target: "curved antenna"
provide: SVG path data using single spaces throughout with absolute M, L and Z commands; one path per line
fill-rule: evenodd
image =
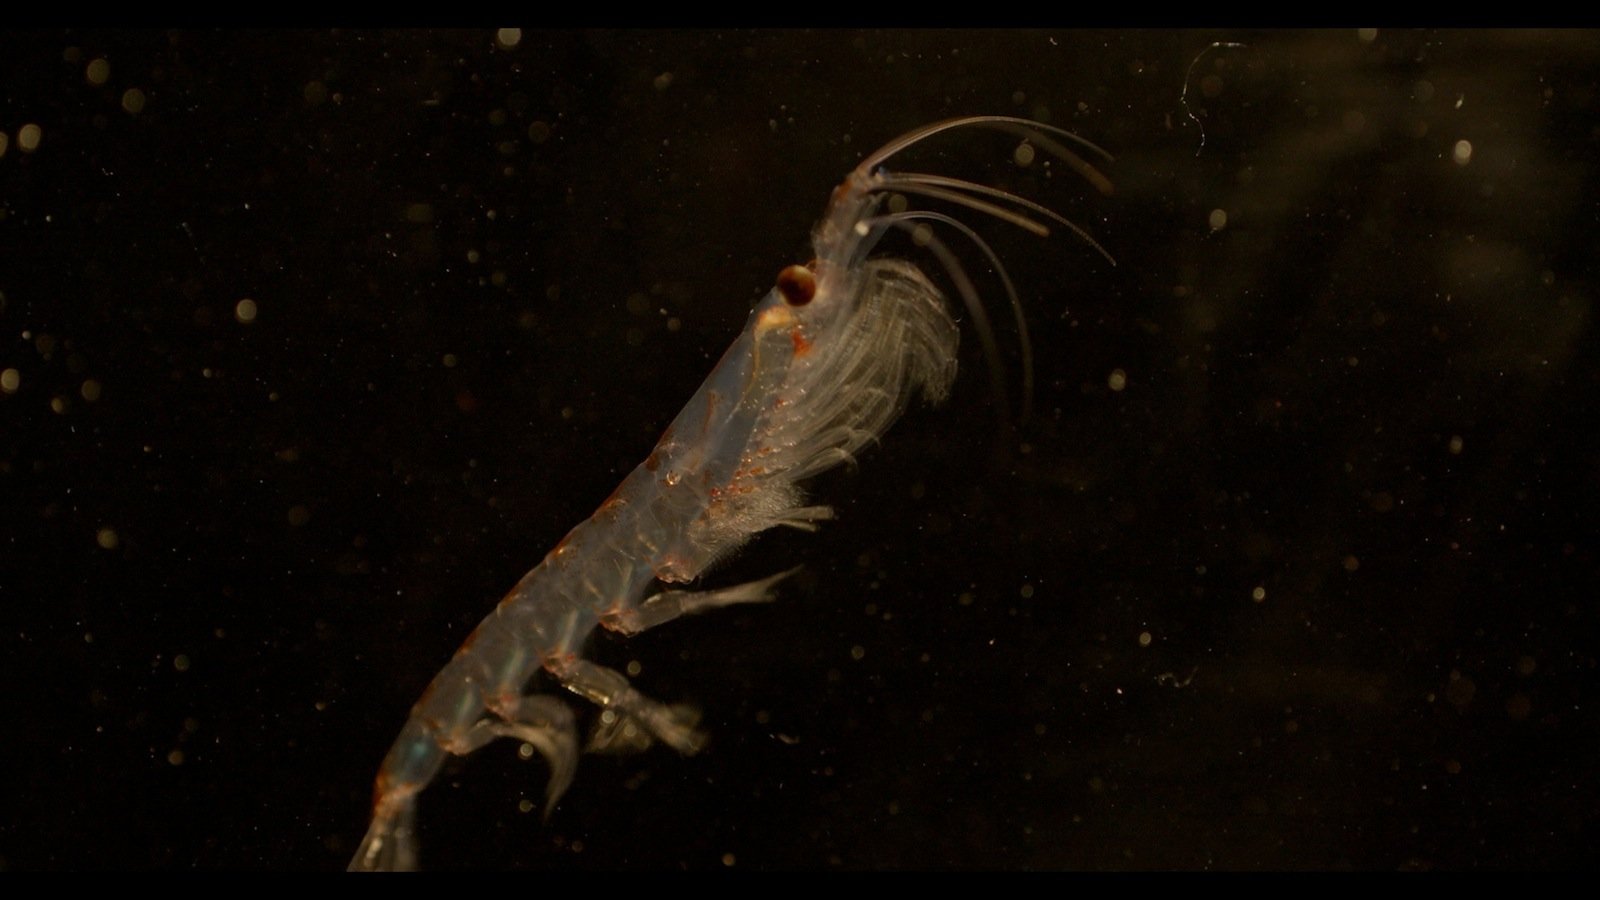
M 1032 127 L 1007 123 L 1003 123 L 992 126 L 1000 130 L 1010 132 L 1038 145 L 1068 165 L 1103 195 L 1110 196 L 1114 191 L 1114 186 L 1110 180 L 1082 158 L 1038 129 L 1042 123 L 1031 123 Z M 1111 162 L 1111 157 L 1098 147 L 1071 133 L 1058 129 L 1052 129 L 1100 151 Z
M 966 196 L 953 194 L 958 189 L 1012 202 L 1051 219 L 1065 227 L 1099 253 L 1113 266 L 1117 264 L 1115 258 L 1082 227 L 1043 205 L 1011 192 L 977 183 L 935 174 L 895 172 L 881 170 L 877 177 L 880 182 L 908 193 L 920 193 L 958 203 L 978 211 L 996 215 L 991 205 L 974 203 Z M 1048 229 L 1036 222 L 1006 211 L 1008 215 L 997 215 L 1004 220 L 1016 224 L 1042 237 L 1048 236 Z M 953 189 L 952 191 L 935 194 L 925 190 L 917 190 L 907 185 L 929 185 Z
M 906 193 L 932 197 L 961 205 L 1025 229 L 1039 237 L 1048 237 L 1049 229 L 1035 220 L 988 202 L 959 192 L 912 179 L 897 179 L 892 174 L 886 173 L 878 179 L 881 183 L 871 190 L 880 191 L 891 189 Z
M 954 128 L 972 126 L 1006 126 L 1005 130 L 1025 129 L 1035 133 L 1051 133 L 1076 143 L 1100 156 L 1107 162 L 1115 161 L 1111 154 L 1081 136 L 1060 127 L 1019 117 L 996 115 L 979 115 L 953 118 L 924 125 L 895 139 L 864 159 L 858 167 L 869 169 L 881 164 L 905 149 L 934 135 Z
M 1037 144 L 1072 168 L 1103 194 L 1113 193 L 1112 183 L 1089 163 L 1050 135 L 1063 138 L 1091 151 L 1108 162 L 1115 161 L 1111 154 L 1084 138 L 1063 128 L 1018 117 L 988 115 L 956 118 L 930 124 L 914 130 L 890 142 L 862 160 L 855 171 L 865 174 L 911 146 L 942 132 L 961 127 L 985 127 L 1019 135 Z
M 1044 238 L 1050 228 L 1032 217 L 990 201 L 1003 201 L 1061 224 L 1115 266 L 1116 259 L 1082 227 L 1041 204 L 1005 190 L 951 177 L 924 173 L 898 173 L 882 168 L 888 160 L 914 145 L 948 130 L 968 127 L 985 128 L 1017 135 L 1065 163 L 1103 195 L 1114 194 L 1114 186 L 1104 174 L 1057 138 L 1066 140 L 1110 162 L 1115 159 L 1099 146 L 1063 128 L 1013 116 L 986 115 L 955 118 L 925 125 L 893 140 L 861 160 L 847 184 L 864 195 L 896 191 L 953 203 L 1007 222 Z M 853 252 L 865 254 L 878 238 L 868 235 L 891 227 L 901 229 L 933 250 L 946 270 L 971 315 L 990 369 L 993 388 L 1000 401 L 1003 420 L 1009 406 L 994 332 L 973 283 L 952 251 L 931 232 L 921 233 L 911 223 L 921 220 L 942 223 L 960 231 L 982 251 L 1005 286 L 1022 347 L 1024 396 L 1020 421 L 1025 423 L 1031 416 L 1034 387 L 1033 352 L 1023 307 L 1007 270 L 992 247 L 971 227 L 947 214 L 926 210 L 910 210 L 873 216 L 857 222 L 856 229 L 862 240 Z

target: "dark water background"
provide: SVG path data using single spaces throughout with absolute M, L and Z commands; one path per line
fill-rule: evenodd
M 700 705 L 713 742 L 703 756 L 590 757 L 548 826 L 537 815 L 546 772 L 504 741 L 447 770 L 422 803 L 422 852 L 429 868 L 1528 868 L 1593 866 L 1597 832 L 1597 631 L 1595 233 L 1600 216 L 1600 33 L 1339 32 L 527 32 L 509 49 L 492 32 L 6 32 L 0 46 L 0 365 L 16 383 L 0 395 L 0 722 L 0 868 L 342 868 L 363 830 L 375 767 L 422 687 L 502 593 L 643 458 L 783 265 L 808 258 L 807 235 L 831 189 L 865 152 L 918 124 L 972 112 L 1023 115 L 1071 128 L 1115 154 L 1108 198 L 1056 167 L 1016 165 L 1014 138 L 973 131 L 921 147 L 904 165 L 1012 188 L 1091 229 L 1118 266 L 1062 234 L 1047 240 L 965 213 L 1009 263 L 1029 314 L 1039 372 L 1035 418 L 1007 436 L 969 331 L 956 394 L 943 409 L 913 411 L 850 471 L 816 485 L 841 518 L 818 535 L 771 534 L 710 580 L 723 585 L 805 563 L 777 604 L 684 620 L 628 642 L 600 635 L 591 652 L 657 698 Z M 1014 330 L 999 332 L 1014 401 L 1020 355 Z M 962 253 L 992 301 L 1002 296 L 976 251 Z

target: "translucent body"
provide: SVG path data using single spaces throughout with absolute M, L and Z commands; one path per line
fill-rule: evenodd
M 1067 134 L 1047 126 L 999 116 L 941 122 L 910 133 L 867 158 L 836 191 L 812 238 L 816 257 L 809 267 L 790 267 L 753 310 L 744 329 L 650 454 L 589 519 L 568 534 L 487 616 L 425 691 L 383 762 L 375 784 L 373 821 L 350 866 L 360 870 L 414 868 L 413 816 L 416 795 L 433 779 L 448 754 L 464 755 L 501 736 L 533 743 L 551 766 L 547 811 L 571 782 L 579 755 L 571 711 L 549 694 L 523 694 L 541 670 L 568 690 L 611 711 L 590 744 L 637 746 L 654 738 L 689 754 L 703 746 L 692 709 L 653 702 L 633 689 L 622 675 L 581 659 L 581 647 L 597 625 L 632 634 L 685 614 L 727 605 L 771 600 L 771 587 L 790 572 L 721 590 L 651 592 L 653 585 L 688 584 L 755 535 L 779 524 L 810 531 L 833 514 L 827 506 L 806 506 L 801 482 L 846 461 L 885 432 L 919 390 L 930 402 L 944 398 L 955 376 L 959 330 L 938 290 L 912 263 L 868 257 L 885 232 L 925 220 L 944 223 L 973 238 L 999 269 L 997 258 L 969 228 L 943 214 L 924 210 L 878 215 L 886 190 L 923 193 L 1044 233 L 1044 226 L 995 200 L 1066 221 L 1023 198 L 953 178 L 888 174 L 881 166 L 890 156 L 936 133 L 968 125 L 1018 132 L 1084 169 L 1085 164 L 1045 133 Z M 948 249 L 931 241 L 991 348 L 974 289 Z

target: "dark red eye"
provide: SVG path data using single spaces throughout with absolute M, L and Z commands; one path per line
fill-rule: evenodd
M 792 306 L 801 306 L 807 304 L 814 298 L 816 291 L 816 280 L 812 271 L 804 266 L 790 265 L 781 271 L 778 275 L 775 286 L 788 304 Z

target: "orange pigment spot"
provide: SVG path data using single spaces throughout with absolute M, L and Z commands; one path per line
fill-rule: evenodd
M 550 555 L 553 557 L 558 557 L 562 555 L 569 549 L 568 545 L 575 533 L 576 528 L 562 538 L 552 550 Z
M 520 703 L 520 698 L 517 694 L 507 691 L 500 691 L 485 704 L 488 708 L 504 719 L 510 719 L 515 713 Z
M 616 506 L 626 505 L 626 501 L 619 496 L 624 484 L 619 484 L 607 498 L 602 503 L 598 509 L 596 514 L 611 512 Z
M 542 661 L 542 665 L 546 670 L 558 675 L 562 671 L 570 667 L 577 660 L 577 654 L 572 652 L 548 654 Z
M 618 631 L 622 630 L 623 610 L 619 607 L 614 607 L 600 614 L 600 625 L 610 631 Z
M 385 775 L 380 773 L 374 786 L 373 799 L 373 817 L 377 816 L 381 810 L 384 802 L 390 794 L 390 779 Z
M 686 566 L 685 560 L 681 557 L 676 555 L 666 555 L 652 564 L 653 573 L 657 579 L 665 583 L 682 583 L 691 579 L 682 576 Z
M 720 398 L 716 391 L 709 391 L 707 401 L 707 410 L 706 417 L 703 424 L 703 432 L 708 432 L 714 418 Z
M 435 692 L 437 687 L 437 681 L 430 683 L 424 690 L 416 702 L 413 706 L 413 710 L 423 707 Z

